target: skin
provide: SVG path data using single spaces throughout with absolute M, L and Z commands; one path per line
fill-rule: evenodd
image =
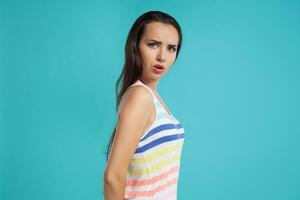
M 168 72 L 175 60 L 177 51 L 177 46 L 179 38 L 176 28 L 171 25 L 167 25 L 159 22 L 152 22 L 147 25 L 143 36 L 139 44 L 139 49 L 143 64 L 143 73 L 140 79 L 154 91 L 157 93 L 157 88 L 159 81 L 162 76 Z M 153 73 L 153 67 L 155 64 L 159 64 L 163 65 L 166 69 L 162 74 L 157 74 Z
M 124 200 L 128 166 L 141 137 L 144 133 L 152 124 L 155 118 L 155 109 L 152 96 L 147 89 L 142 86 L 129 87 L 124 94 L 120 103 L 116 134 L 112 145 L 110 157 L 105 170 L 105 180 L 104 184 L 105 200 Z M 164 24 L 159 22 L 152 22 L 146 25 L 144 33 L 139 44 L 139 49 L 143 65 L 143 71 L 142 76 L 138 78 L 151 89 L 156 96 L 160 98 L 157 92 L 157 88 L 160 78 L 168 72 L 175 60 L 179 38 L 177 31 L 173 26 Z M 153 71 L 153 66 L 156 64 L 160 64 L 165 67 L 165 71 L 159 75 Z M 166 112 L 168 110 L 165 105 Z

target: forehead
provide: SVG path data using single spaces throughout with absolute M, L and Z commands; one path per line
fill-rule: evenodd
M 150 22 L 152 23 L 147 24 L 143 35 L 143 39 L 152 39 L 160 41 L 164 43 L 177 45 L 179 41 L 179 38 L 177 30 L 174 26 L 168 24 L 164 24 L 159 22 Z

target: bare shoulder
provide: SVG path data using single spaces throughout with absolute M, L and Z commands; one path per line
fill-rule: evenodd
M 122 98 L 119 107 L 120 107 L 119 110 L 121 116 L 123 112 L 129 111 L 135 109 L 142 109 L 145 113 L 145 114 L 150 112 L 153 99 L 152 101 L 152 95 L 144 86 L 138 85 L 135 86 L 129 87 L 124 94 Z

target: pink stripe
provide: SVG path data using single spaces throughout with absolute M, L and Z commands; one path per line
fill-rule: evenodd
M 126 191 L 125 194 L 126 198 L 130 196 L 132 197 L 132 196 L 136 197 L 147 196 L 154 196 L 155 193 L 162 191 L 171 186 L 175 184 L 177 184 L 178 179 L 176 178 L 174 178 L 174 179 L 170 181 L 163 185 L 158 186 L 158 187 L 153 190 L 141 191 Z
M 154 183 L 167 177 L 171 174 L 176 172 L 179 171 L 179 166 L 176 166 L 170 169 L 170 170 L 159 175 L 147 180 L 128 180 L 127 183 L 128 186 L 136 186 L 149 185 Z

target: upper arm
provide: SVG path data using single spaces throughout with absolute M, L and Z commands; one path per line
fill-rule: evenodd
M 136 149 L 145 127 L 150 116 L 151 110 L 153 105 L 152 100 L 152 96 L 146 88 L 142 87 L 130 87 L 123 96 L 120 103 L 119 116 L 114 141 L 112 145 L 110 156 L 106 170 L 108 173 L 110 172 L 114 174 L 115 176 L 123 178 L 126 176 L 129 163 Z

